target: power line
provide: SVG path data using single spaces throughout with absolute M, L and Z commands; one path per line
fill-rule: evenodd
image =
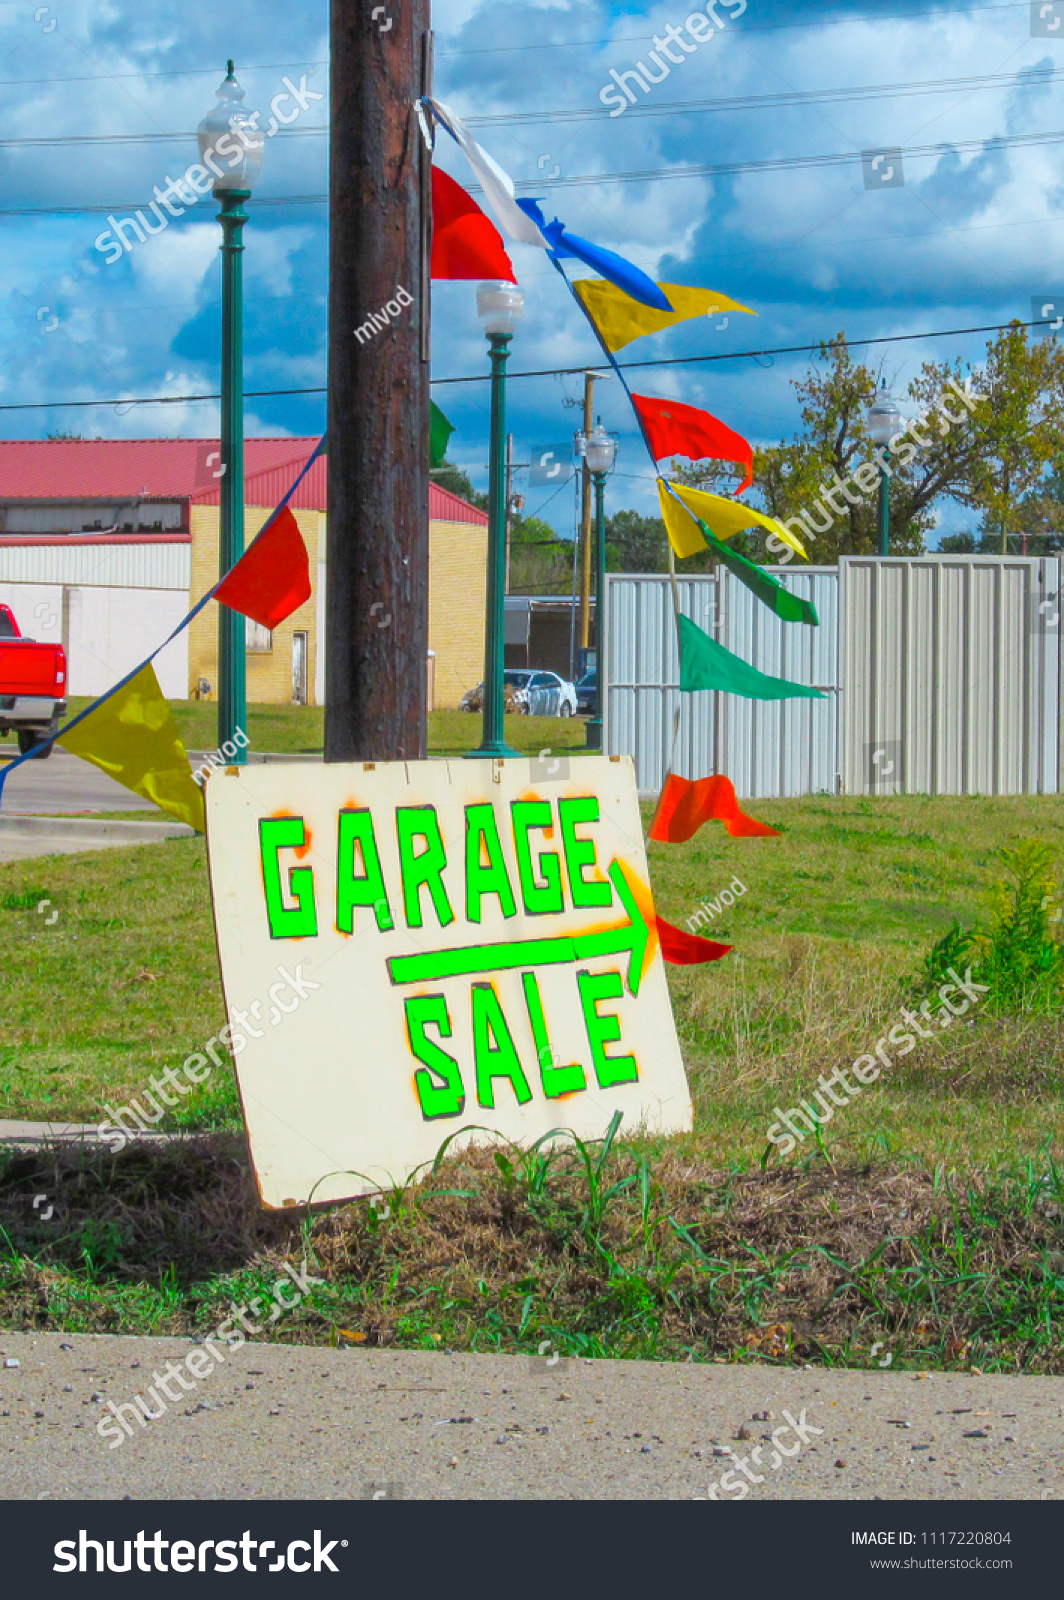
M 0 148 L 11 148 L 110 145 L 136 145 L 169 142 L 177 142 L 194 147 L 197 139 L 196 132 L 160 132 L 117 133 L 90 135 L 27 136 L 0 138 Z M 301 128 L 277 128 L 274 133 L 285 139 L 326 135 L 329 131 L 328 125 L 315 125 Z
M 817 352 L 825 345 L 836 341 L 821 339 L 804 345 L 642 361 L 617 363 L 622 370 L 629 370 L 744 359 L 795 353 Z M 961 336 L 971 334 L 1003 331 L 1017 325 L 1027 328 L 1048 326 L 1048 318 L 1024 322 L 1017 318 L 1006 323 L 896 335 L 891 335 L 840 341 L 845 348 L 867 347 L 872 345 Z M 559 375 L 580 374 L 591 369 L 585 363 L 578 367 L 506 373 L 508 378 L 537 377 Z M 432 384 L 447 384 L 488 381 L 490 374 L 465 377 L 432 379 Z
M 958 92 L 1005 87 L 1034 87 L 1064 75 L 1064 67 L 1038 67 L 1022 73 L 1003 73 L 935 80 L 916 80 L 887 84 L 833 89 L 793 90 L 768 94 L 667 102 L 650 101 L 631 104 L 626 108 L 632 117 L 644 117 L 781 107 Z M 464 119 L 468 127 L 503 126 L 609 118 L 614 115 L 602 104 L 593 108 L 552 111 L 533 111 L 469 117 Z
M 175 77 L 201 75 L 220 76 L 220 65 L 208 67 L 181 69 L 148 69 L 135 72 L 113 73 L 101 73 L 60 78 L 54 76 L 41 79 L 0 80 L 0 87 L 47 85 L 84 82 L 101 82 L 162 77 Z M 302 68 L 329 67 L 329 61 L 298 61 L 294 63 L 249 64 L 240 66 L 242 75 L 255 71 L 268 71 L 273 70 L 289 72 Z
M 575 175 L 555 178 L 548 185 L 534 180 L 519 180 L 515 187 L 525 190 L 691 178 L 725 176 L 741 173 L 828 168 L 859 165 L 864 158 L 861 150 L 845 152 L 666 168 L 643 169 L 626 172 Z M 904 147 L 899 147 L 902 159 L 1012 147 L 1041 147 L 1064 142 L 1064 129 L 1030 134 L 997 135 L 986 138 Z M 138 209 L 136 202 L 63 207 L 0 208 L 0 216 L 50 216 L 128 212 Z M 255 196 L 256 206 L 291 206 L 328 204 L 328 194 Z M 468 193 L 482 193 L 481 185 L 468 184 Z M 152 202 L 142 201 L 138 206 L 142 209 Z
M 885 84 L 782 92 L 698 100 L 638 102 L 628 108 L 633 117 L 651 117 L 768 108 L 957 92 L 1004 87 L 1034 87 L 1064 76 L 1064 67 L 1038 67 L 1022 73 L 1003 73 L 931 80 L 911 80 Z M 0 149 L 68 147 L 72 146 L 132 146 L 165 143 L 195 144 L 195 131 L 148 132 L 86 135 L 25 136 L 0 138 Z M 601 104 L 592 108 L 531 111 L 471 116 L 464 120 L 469 127 L 508 126 L 610 118 L 610 111 Z M 284 139 L 326 136 L 329 131 L 328 124 L 275 130 Z
M 820 339 L 803 345 L 618 363 L 623 370 L 749 359 L 783 354 L 816 352 L 837 341 Z M 25 410 L 195 403 L 218 400 L 221 394 L 214 392 L 196 395 L 133 397 L 99 400 L 23 402 L 0 405 L 0 412 Z M 845 348 L 963 336 L 968 334 L 1004 331 L 1015 326 L 1027 328 L 1048 326 L 1049 318 L 1025 322 L 1017 318 L 1008 323 L 841 340 Z M 244 399 L 322 394 L 328 392 L 324 386 L 244 392 Z M 508 372 L 508 379 L 562 375 L 580 375 L 591 369 L 586 362 L 575 367 Z M 433 384 L 444 385 L 490 381 L 490 372 L 459 377 L 431 379 Z
M 941 5 L 896 12 L 843 12 L 838 15 L 800 22 L 731 26 L 728 31 L 737 36 L 753 33 L 836 26 L 852 22 L 877 22 L 891 20 L 911 20 L 944 15 L 970 15 L 1028 9 L 1029 0 L 1010 0 L 1004 4 L 963 7 L 945 14 Z M 218 75 L 221 67 L 213 65 L 199 68 L 165 69 L 144 69 L 132 72 L 102 73 L 32 79 L 0 79 L 0 88 L 75 83 Z M 585 48 L 652 41 L 653 35 L 632 35 L 600 39 L 553 40 L 542 44 L 488 47 L 475 50 L 436 51 L 436 59 L 455 59 L 475 55 L 520 52 L 529 50 Z M 277 63 L 251 63 L 240 66 L 243 75 L 258 71 L 292 71 L 299 68 L 329 68 L 329 60 Z
M 66 207 L 20 208 L 0 208 L 0 216 L 72 216 L 89 214 L 132 213 L 139 209 L 146 209 L 151 205 L 151 201 L 142 200 L 137 202 L 86 204 Z M 255 194 L 252 204 L 256 207 L 271 207 L 327 204 L 328 194 L 316 195 L 263 196 Z M 191 203 L 186 201 L 186 205 L 191 209 Z M 179 202 L 181 196 L 175 197 Z
M 861 150 L 813 156 L 781 157 L 749 161 L 637 170 L 627 172 L 560 176 L 550 181 L 549 185 L 531 180 L 517 182 L 517 187 L 526 190 L 659 180 L 723 176 L 746 172 L 762 172 L 836 167 L 859 165 L 864 158 Z M 1057 144 L 1064 140 L 1064 129 L 1034 134 L 997 135 L 986 138 L 897 148 L 905 159 L 1016 146 L 1037 146 Z M 469 193 L 482 192 L 481 186 L 467 185 Z

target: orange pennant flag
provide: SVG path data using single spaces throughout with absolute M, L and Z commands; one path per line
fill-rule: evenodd
M 683 843 L 692 838 L 706 821 L 713 819 L 722 821 L 729 835 L 736 837 L 779 836 L 779 831 L 750 817 L 739 808 L 732 780 L 721 774 L 693 781 L 671 774 L 666 778 L 649 832 L 649 838 L 663 842 Z
M 730 952 L 733 947 L 694 935 L 677 928 L 659 916 L 655 916 L 657 931 L 663 958 L 668 963 L 685 965 L 702 964 L 717 960 Z
M 312 596 L 308 554 L 294 514 L 285 506 L 233 567 L 216 591 L 216 599 L 269 629 L 276 627 Z

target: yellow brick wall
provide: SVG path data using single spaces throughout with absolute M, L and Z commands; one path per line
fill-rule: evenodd
M 487 527 L 430 520 L 429 527 L 430 553 L 429 648 L 435 652 L 435 706 L 442 708 L 457 707 L 463 694 L 482 680 L 484 663 Z M 274 631 L 272 651 L 247 655 L 247 698 L 249 703 L 291 703 L 292 693 L 292 635 L 296 630 L 308 632 L 307 702 L 315 704 L 314 688 L 317 653 L 317 585 L 319 552 L 325 556 L 325 513 L 298 508 L 294 513 L 308 549 L 313 597 Z M 194 504 L 191 508 L 191 600 L 193 604 L 217 581 L 219 507 Z M 217 606 L 211 603 L 193 620 L 189 630 L 189 694 L 202 676 L 208 679 L 217 695 L 218 679 L 217 634 Z M 245 544 L 258 532 L 273 508 L 247 507 L 245 511 Z
M 484 671 L 487 527 L 431 520 L 429 524 L 430 554 L 429 624 L 429 648 L 436 652 L 435 675 L 435 707 L 457 708 L 463 694 L 482 680 Z
M 247 702 L 283 704 L 292 701 L 293 633 L 300 630 L 308 633 L 307 702 L 314 705 L 315 664 L 318 646 L 316 608 L 319 537 L 324 552 L 324 514 L 308 508 L 293 511 L 308 551 L 313 592 L 311 598 L 274 630 L 271 651 L 247 653 Z M 218 579 L 219 507 L 209 505 L 190 506 L 191 555 L 191 600 L 194 604 Z M 218 605 L 211 602 L 189 625 L 189 689 L 190 695 L 201 676 L 208 679 L 217 698 L 218 682 Z M 274 508 L 245 507 L 245 545 L 257 533 Z

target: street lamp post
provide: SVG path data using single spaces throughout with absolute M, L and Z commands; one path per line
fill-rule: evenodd
M 867 423 L 869 434 L 875 444 L 885 446 L 901 427 L 903 420 L 895 402 L 884 380 L 882 380 L 879 392 L 867 412 Z M 878 531 L 877 554 L 881 557 L 889 556 L 889 472 L 880 461 L 880 473 L 878 503 Z
M 512 282 L 492 281 L 477 285 L 477 315 L 488 338 L 491 367 L 491 388 L 485 662 L 483 693 L 483 728 L 481 745 L 467 754 L 480 758 L 515 757 L 518 753 L 504 740 L 505 584 L 507 504 L 506 499 L 506 371 L 510 340 L 521 319 L 524 300 L 522 291 Z
M 234 64 L 230 59 L 226 78 L 216 92 L 218 104 L 201 122 L 197 131 L 201 160 L 215 176 L 213 191 L 219 203 L 223 253 L 220 454 L 219 577 L 224 577 L 244 553 L 243 350 L 242 263 L 244 223 L 248 220 L 243 208 L 261 171 L 264 137 L 257 129 L 258 116 L 243 108 L 244 91 L 234 77 Z M 244 764 L 246 735 L 246 618 L 222 604 L 219 608 L 219 678 L 218 747 L 237 748 L 231 763 Z M 234 738 L 239 729 L 244 740 Z
M 616 453 L 616 441 L 605 431 L 599 418 L 596 428 L 586 437 L 584 455 L 593 480 L 595 501 L 596 575 L 596 689 L 595 714 L 586 724 L 586 749 L 602 750 L 603 712 L 605 688 L 606 592 L 606 569 L 604 491 L 606 478 L 613 466 Z

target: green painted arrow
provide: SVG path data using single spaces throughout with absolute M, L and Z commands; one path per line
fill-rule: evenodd
M 629 953 L 628 988 L 632 996 L 638 993 L 650 929 L 629 886 L 619 861 L 613 860 L 608 873 L 630 920 L 618 926 L 584 935 L 559 935 L 545 938 L 467 946 L 388 958 L 387 966 L 393 985 L 429 982 L 449 978 L 539 966 L 563 964 L 615 954 Z

